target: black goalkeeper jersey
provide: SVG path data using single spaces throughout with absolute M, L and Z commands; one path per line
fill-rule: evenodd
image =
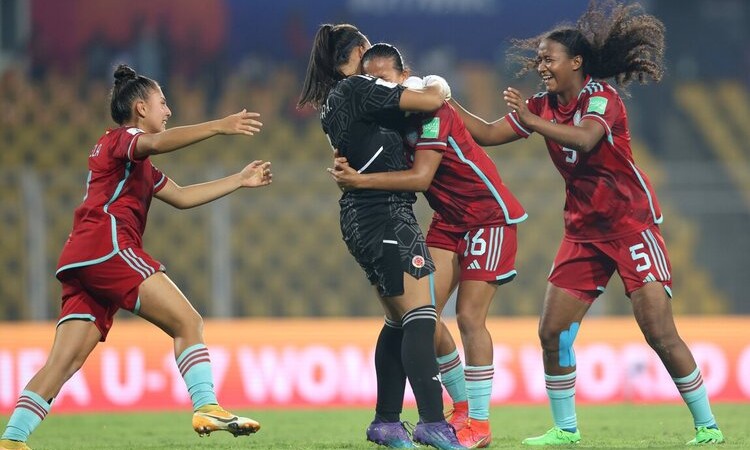
M 339 150 L 340 155 L 346 157 L 351 167 L 363 173 L 409 170 L 401 133 L 404 126 L 404 112 L 399 109 L 400 96 L 405 88 L 401 85 L 362 75 L 347 78 L 338 83 L 331 91 L 321 112 L 322 127 L 333 147 Z M 384 203 L 403 201 L 416 202 L 416 193 L 382 191 L 378 190 L 358 190 L 347 193 L 344 197 L 358 198 L 367 203 Z
M 363 173 L 409 170 L 401 132 L 405 124 L 405 113 L 399 109 L 400 96 L 405 88 L 400 85 L 364 75 L 356 75 L 342 80 L 333 88 L 321 110 L 322 127 L 333 147 L 339 150 L 341 156 L 346 157 L 351 167 Z M 381 253 L 384 231 L 390 222 L 401 221 L 409 215 L 414 224 L 412 205 L 416 200 L 416 193 L 363 189 L 345 192 L 339 201 L 341 209 L 341 227 L 344 240 L 350 243 L 353 238 L 358 242 L 358 256 L 367 259 L 378 257 Z

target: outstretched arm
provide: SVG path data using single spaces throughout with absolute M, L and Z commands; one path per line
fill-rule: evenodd
M 477 143 L 483 146 L 499 145 L 511 142 L 520 138 L 508 123 L 505 116 L 493 122 L 489 122 L 475 115 L 467 110 L 454 99 L 452 99 L 448 102 L 457 110 L 467 129 Z
M 565 147 L 574 150 L 585 152 L 591 151 L 601 140 L 604 136 L 606 131 L 600 122 L 593 120 L 582 120 L 579 125 L 573 126 L 553 123 L 543 119 L 530 111 L 520 93 L 516 88 L 509 88 L 503 92 L 505 101 L 509 107 L 515 110 L 522 125 L 527 128 L 538 133 L 547 138 L 552 140 Z
M 227 177 L 207 182 L 183 187 L 178 185 L 171 180 L 167 180 L 167 185 L 155 194 L 157 198 L 179 209 L 187 209 L 207 203 L 222 197 L 242 187 L 259 187 L 269 185 L 272 181 L 272 174 L 270 168 L 271 163 L 257 160 L 249 164 L 240 172 Z
M 424 78 L 424 86 L 420 88 L 414 87 L 410 87 L 402 92 L 399 105 L 400 109 L 404 111 L 425 112 L 433 112 L 440 108 L 445 101 L 451 98 L 451 90 L 445 79 L 439 76 L 433 75 L 429 75 Z
M 151 155 L 170 152 L 206 139 L 219 134 L 240 134 L 251 136 L 260 131 L 262 123 L 256 120 L 261 114 L 246 111 L 244 108 L 241 112 L 220 119 L 193 125 L 177 127 L 153 134 L 147 133 L 140 136 L 133 152 L 134 158 L 144 158 Z
M 427 190 L 431 184 L 438 167 L 442 159 L 442 153 L 430 150 L 416 151 L 413 166 L 410 170 L 361 174 L 349 166 L 345 158 L 335 158 L 334 167 L 327 169 L 342 190 L 369 189 L 409 192 L 422 192 Z

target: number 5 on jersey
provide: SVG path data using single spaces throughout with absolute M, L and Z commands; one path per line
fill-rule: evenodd
M 644 261 L 636 267 L 636 271 L 641 272 L 650 269 L 652 265 L 649 255 L 644 251 L 640 251 L 644 249 L 644 243 L 639 243 L 629 247 L 630 253 L 632 259 L 637 262 L 641 260 Z

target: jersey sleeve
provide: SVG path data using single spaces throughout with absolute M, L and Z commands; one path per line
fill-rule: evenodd
M 533 132 L 522 125 L 517 113 L 513 111 L 505 116 L 506 120 L 517 135 L 523 138 L 528 138 Z M 527 107 L 531 113 L 539 115 L 542 108 L 543 97 L 538 94 L 526 100 Z
M 600 123 L 604 128 L 609 142 L 613 143 L 612 129 L 616 121 L 622 112 L 622 104 L 619 100 L 617 93 L 607 89 L 601 91 L 595 92 L 583 100 L 581 121 L 586 120 L 594 120 Z
M 433 150 L 441 152 L 447 151 L 448 143 L 448 138 L 453 125 L 454 116 L 451 112 L 451 107 L 445 102 L 442 107 L 433 114 L 425 117 L 420 126 L 418 137 L 416 144 L 416 150 Z
M 383 114 L 391 114 L 400 110 L 399 105 L 401 95 L 406 88 L 398 84 L 385 81 L 381 79 L 360 75 L 361 76 L 350 77 L 347 81 L 351 82 L 353 97 L 361 109 L 361 112 L 364 116 L 377 117 Z
M 133 154 L 138 139 L 144 132 L 142 129 L 131 127 L 121 131 L 115 143 L 112 156 L 116 159 L 135 161 Z
M 153 193 L 156 194 L 167 185 L 168 177 L 156 167 L 152 165 L 151 169 L 154 182 Z

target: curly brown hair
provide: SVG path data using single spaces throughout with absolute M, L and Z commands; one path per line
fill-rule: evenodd
M 591 0 L 585 13 L 580 17 L 575 25 L 561 24 L 552 30 L 532 38 L 511 40 L 510 57 L 521 64 L 521 70 L 516 74 L 519 76 L 536 69 L 539 62 L 536 53 L 541 40 L 548 39 L 558 42 L 566 47 L 570 56 L 582 55 L 583 60 L 583 73 L 597 79 L 613 78 L 617 85 L 624 87 L 636 78 L 642 84 L 648 82 L 648 78 L 658 82 L 664 73 L 663 62 L 665 46 L 664 36 L 665 28 L 662 22 L 654 16 L 645 13 L 640 4 L 636 3 L 627 5 L 613 0 Z M 533 52 L 534 56 L 529 56 L 528 52 Z

